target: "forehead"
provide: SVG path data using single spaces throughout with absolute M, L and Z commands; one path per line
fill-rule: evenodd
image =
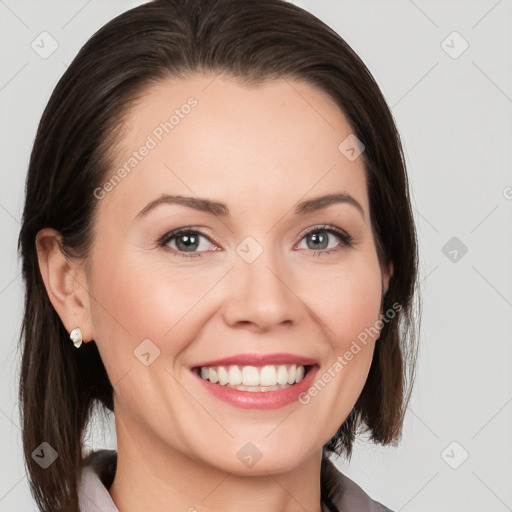
M 342 112 L 326 93 L 304 82 L 280 79 L 255 86 L 242 85 L 227 77 L 208 75 L 198 75 L 187 79 L 167 79 L 151 86 L 126 114 L 112 172 L 112 185 L 101 206 L 140 210 L 150 200 L 163 193 L 197 195 L 248 208 L 255 202 L 269 208 L 291 206 L 305 196 L 315 196 L 336 191 L 351 193 L 367 211 L 365 170 L 362 158 L 351 161 L 338 148 L 353 131 Z

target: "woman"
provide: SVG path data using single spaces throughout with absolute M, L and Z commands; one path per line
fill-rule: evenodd
M 373 441 L 386 445 L 398 441 L 412 382 L 416 350 L 412 307 L 417 281 L 417 245 L 401 143 L 390 112 L 368 69 L 341 38 L 311 14 L 282 0 L 157 0 L 123 13 L 100 29 L 80 51 L 56 87 L 41 120 L 31 156 L 20 245 L 26 290 L 20 394 L 25 458 L 35 499 L 42 511 L 226 510 L 388 510 L 335 468 L 328 458 L 332 453 L 350 457 L 356 434 L 365 429 Z M 83 436 L 96 403 L 115 413 L 117 450 L 84 453 Z

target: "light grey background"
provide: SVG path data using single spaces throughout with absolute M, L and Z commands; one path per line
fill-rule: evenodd
M 396 120 L 404 144 L 420 244 L 423 315 L 418 375 L 400 446 L 383 448 L 359 439 L 350 464 L 339 460 L 336 464 L 372 496 L 396 511 L 497 512 L 512 510 L 512 345 L 510 337 L 512 318 L 512 30 L 512 0 L 427 1 L 423 0 L 294 0 L 333 27 L 363 59 L 381 87 Z M 22 311 L 23 291 L 15 247 L 20 225 L 25 174 L 38 121 L 55 84 L 81 46 L 93 32 L 118 13 L 143 2 L 115 0 L 0 0 L 0 170 L 1 174 L 0 215 L 2 246 L 0 273 L 0 302 L 2 337 L 0 348 L 0 430 L 1 436 L 0 511 L 23 512 L 36 510 L 29 493 L 22 461 L 17 397 L 18 357 L 16 347 Z M 30 45 L 45 30 L 59 43 L 55 52 L 45 60 Z M 114 446 L 113 432 L 91 431 L 90 446 Z

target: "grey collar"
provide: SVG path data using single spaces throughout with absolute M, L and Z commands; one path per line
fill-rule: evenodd
M 113 450 L 98 450 L 90 453 L 85 460 L 79 490 L 79 496 L 80 512 L 119 512 L 111 498 L 108 491 L 113 481 L 117 464 L 117 452 Z M 321 475 L 321 490 L 322 504 L 325 511 L 334 512 L 393 512 L 388 508 L 373 500 L 353 481 L 339 471 L 329 459 L 323 458 L 322 462 Z

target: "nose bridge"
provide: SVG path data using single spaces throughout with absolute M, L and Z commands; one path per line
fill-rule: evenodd
M 283 323 L 297 320 L 300 302 L 290 288 L 287 280 L 286 263 L 283 259 L 283 255 L 278 252 L 277 247 L 265 246 L 253 237 L 249 236 L 237 246 L 233 269 L 231 273 L 233 282 L 226 309 L 226 321 L 231 324 L 240 322 L 257 324 L 259 328 L 264 329 Z M 269 244 L 270 236 L 265 238 L 265 244 Z

